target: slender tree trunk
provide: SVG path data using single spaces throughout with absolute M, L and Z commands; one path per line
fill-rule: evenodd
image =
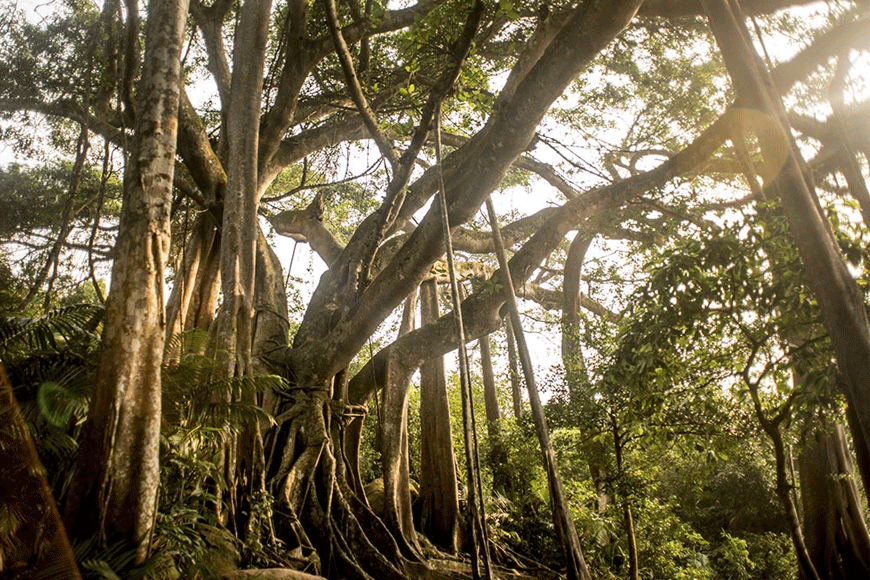
M 819 572 L 815 567 L 810 557 L 802 530 L 798 513 L 791 491 L 793 486 L 789 480 L 786 464 L 786 453 L 779 426 L 772 423 L 759 415 L 763 427 L 773 445 L 776 463 L 776 492 L 785 510 L 787 522 L 795 549 L 801 573 L 804 578 L 810 580 L 820 580 Z
M 400 546 L 411 556 L 418 556 L 421 552 L 414 528 L 410 489 L 408 434 L 408 414 L 409 392 L 411 373 L 401 371 L 397 373 L 388 372 L 383 397 L 383 419 L 381 423 L 382 457 L 382 467 L 384 487 L 384 510 L 383 515 L 385 522 L 400 542 Z M 415 325 L 416 292 L 406 300 L 403 318 L 399 333 L 400 337 L 413 330 Z
M 72 229 L 72 219 L 81 180 L 82 169 L 87 157 L 89 146 L 87 126 L 82 125 L 79 139 L 77 156 L 71 174 L 68 195 L 61 216 L 59 231 L 45 262 L 38 274 L 26 296 L 18 306 L 18 311 L 24 311 L 43 288 L 43 284 L 49 279 L 49 283 L 46 289 L 44 311 L 49 309 L 51 290 L 57 271 L 57 266 L 67 239 Z M 50 280 L 49 273 L 54 271 Z
M 513 497 L 512 475 L 508 463 L 508 449 L 500 425 L 501 417 L 491 351 L 490 335 L 479 338 L 481 364 L 484 392 L 485 409 L 487 420 L 487 430 L 489 442 L 489 462 L 493 480 L 493 491 Z
M 484 390 L 484 398 L 486 418 L 490 436 L 493 436 L 493 429 L 497 429 L 498 422 L 501 418 L 501 413 L 499 408 L 498 395 L 492 361 L 491 347 L 489 334 L 479 339 L 481 366 Z
M 517 343 L 520 359 L 532 409 L 532 415 L 544 460 L 547 476 L 554 522 L 567 564 L 567 575 L 570 580 L 591 580 L 591 575 L 583 556 L 579 540 L 569 508 L 556 461 L 543 409 L 535 382 L 530 355 L 522 330 L 514 289 L 497 219 L 491 198 L 487 198 L 486 205 L 503 282 L 505 296 Z
M 837 65 L 836 72 L 829 88 L 829 99 L 833 113 L 831 119 L 840 148 L 840 152 L 837 158 L 840 171 L 846 180 L 851 196 L 858 202 L 865 225 L 870 226 L 870 192 L 865 181 L 857 153 L 850 140 L 849 129 L 846 124 L 847 114 L 844 95 L 846 78 L 849 66 L 848 50 L 840 54 Z
M 519 363 L 513 326 L 509 315 L 505 317 L 505 327 L 507 342 L 509 365 L 509 377 L 511 386 L 512 402 L 512 406 L 514 418 L 518 419 L 522 417 L 523 412 L 521 390 Z
M 81 442 L 66 516 L 72 536 L 83 540 L 98 537 L 105 542 L 123 542 L 136 549 L 136 563 L 142 563 L 148 555 L 155 518 L 159 475 L 158 455 L 161 414 L 161 369 L 164 341 L 163 277 L 170 241 L 169 231 L 180 78 L 180 54 L 187 14 L 188 0 L 150 0 L 145 58 L 138 93 L 138 112 L 133 147 L 127 164 L 122 211 L 102 340 L 102 351 L 88 417 Z
M 580 286 L 583 263 L 593 237 L 579 231 L 570 245 L 566 259 L 563 274 L 562 337 L 562 358 L 568 384 L 569 405 L 584 405 L 588 403 L 585 398 L 586 391 L 582 388 L 588 381 L 580 340 L 579 316 Z M 607 476 L 607 456 L 604 445 L 593 440 L 586 444 L 590 473 L 597 496 L 597 511 L 602 514 L 611 500 L 605 484 Z M 629 548 L 631 553 L 632 544 L 636 544 L 632 538 Z M 604 535 L 600 540 L 608 541 Z
M 853 407 L 847 407 L 846 412 L 847 423 L 853 440 L 854 450 L 857 461 L 857 468 L 863 483 L 865 490 L 870 486 L 870 450 L 867 446 L 863 445 L 864 441 L 860 436 L 860 427 L 857 423 L 857 419 Z
M 870 332 L 863 295 L 845 264 L 817 198 L 812 184 L 805 175 L 800 154 L 791 136 L 782 105 L 769 73 L 761 62 L 751 43 L 739 6 L 726 0 L 703 0 L 703 5 L 737 93 L 740 105 L 748 109 L 745 128 L 756 132 L 766 167 L 765 182 L 781 201 L 811 286 L 816 294 L 845 385 L 844 394 L 855 415 L 857 429 L 853 436 L 864 439 L 864 449 L 870 447 Z
M 635 526 L 632 512 L 630 499 L 626 493 L 620 491 L 618 494 L 619 503 L 622 503 L 623 518 L 626 534 L 628 551 L 629 571 L 629 576 L 630 580 L 639 580 L 639 557 L 637 545 Z M 622 436 L 615 418 L 611 416 L 611 423 L 617 475 L 617 479 L 621 484 L 625 476 L 624 467 L 624 459 L 623 455 L 624 445 Z
M 635 526 L 632 511 L 629 502 L 625 502 L 623 508 L 623 515 L 626 528 L 628 549 L 629 565 L 629 576 L 630 580 L 639 580 L 639 559 L 636 536 Z
M 563 272 L 562 338 L 562 357 L 568 380 L 569 398 L 573 403 L 578 394 L 579 381 L 586 382 L 587 380 L 580 342 L 579 315 L 580 286 L 582 267 L 588 249 L 593 239 L 578 232 L 570 245 Z
M 181 332 L 197 329 L 207 331 L 214 320 L 219 290 L 220 237 L 214 217 L 207 211 L 198 215 L 193 225 L 189 240 L 185 244 L 182 261 L 178 271 L 166 306 L 167 328 L 167 339 Z
M 420 382 L 421 394 L 420 412 L 421 428 L 421 474 L 420 478 L 421 530 L 437 546 L 452 552 L 458 548 L 459 514 L 456 463 L 453 445 L 449 406 L 443 357 L 437 356 L 422 365 Z M 428 280 L 420 286 L 421 325 L 425 325 L 439 318 L 437 288 L 435 280 Z

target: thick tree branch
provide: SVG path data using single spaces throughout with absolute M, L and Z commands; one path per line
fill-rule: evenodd
M 460 156 L 456 169 L 445 167 L 445 177 L 450 203 L 450 224 L 462 224 L 472 217 L 482 202 L 498 185 L 511 163 L 533 139 L 535 130 L 552 103 L 573 79 L 631 20 L 639 4 L 639 0 L 625 0 L 605 5 L 584 4 L 576 10 L 572 17 L 533 68 L 520 83 L 513 99 L 495 112 L 479 135 L 454 154 Z M 298 373 L 333 373 L 353 357 L 374 329 L 413 288 L 417 286 L 443 251 L 438 212 L 430 210 L 418 228 L 348 313 L 324 340 L 322 329 L 307 315 L 296 336 L 290 364 Z M 325 358 L 341 365 L 327 370 L 321 362 Z M 308 310 L 327 306 L 314 297 Z M 316 344 L 317 354 L 311 349 Z
M 261 191 L 285 168 L 300 161 L 308 155 L 314 152 L 343 142 L 364 139 L 368 134 L 360 118 L 355 115 L 350 118 L 324 124 L 314 128 L 306 130 L 283 140 L 271 161 L 259 173 L 259 187 Z
M 198 188 L 202 193 L 207 206 L 220 201 L 222 196 L 222 191 L 227 182 L 227 176 L 221 163 L 213 149 L 201 119 L 189 101 L 186 91 L 182 90 L 179 108 L 178 143 L 178 153 L 184 161 L 185 165 Z
M 323 57 L 318 57 L 312 53 L 307 29 L 309 14 L 309 0 L 289 0 L 287 4 L 287 13 L 284 25 L 284 50 L 280 57 L 282 62 L 280 79 L 274 102 L 270 110 L 264 115 L 260 137 L 260 156 L 259 165 L 261 169 L 269 164 L 281 140 L 292 124 L 303 83 L 317 64 Z
M 578 191 L 561 176 L 558 173 L 554 167 L 548 164 L 535 159 L 528 155 L 520 155 L 513 163 L 514 167 L 532 172 L 539 176 L 569 199 L 577 197 Z M 457 148 L 468 142 L 469 138 L 454 134 L 442 133 L 443 144 L 444 143 L 452 147 Z
M 313 249 L 329 267 L 338 258 L 343 248 L 323 224 L 323 199 L 319 193 L 306 209 L 285 211 L 268 218 L 277 233 L 290 237 L 296 240 L 309 243 Z
M 287 44 L 283 58 L 281 77 L 274 105 L 264 117 L 260 140 L 260 172 L 268 173 L 265 168 L 273 164 L 273 158 L 281 140 L 289 129 L 294 119 L 300 91 L 305 80 L 318 63 L 335 51 L 335 43 L 332 32 L 321 39 L 310 39 L 307 34 L 308 4 L 307 0 L 294 0 L 289 3 Z M 445 0 L 422 0 L 413 6 L 402 10 L 389 11 L 380 15 L 377 26 L 371 26 L 366 22 L 357 22 L 338 31 L 346 44 L 353 44 L 367 37 L 404 28 L 431 11 Z M 330 27 L 337 26 L 332 18 L 327 18 Z
M 778 91 L 782 94 L 786 93 L 793 85 L 807 77 L 820 66 L 827 64 L 830 58 L 849 49 L 867 49 L 870 45 L 870 36 L 867 32 L 870 27 L 870 16 L 865 16 L 857 20 L 840 24 L 829 29 L 791 59 L 778 65 L 771 70 L 771 75 Z
M 214 77 L 223 108 L 228 107 L 231 82 L 231 73 L 223 38 L 223 21 L 233 4 L 233 0 L 215 0 L 211 6 L 205 7 L 199 0 L 195 0 L 190 3 L 190 10 L 194 20 L 202 33 L 208 59 L 207 68 Z
M 600 230 L 603 221 L 617 219 L 612 211 L 627 201 L 653 188 L 659 187 L 674 177 L 690 171 L 707 158 L 727 139 L 729 126 L 734 115 L 730 110 L 706 130 L 690 145 L 654 170 L 593 190 L 567 203 L 556 211 L 537 232 L 509 261 L 514 286 L 519 293 L 532 272 L 558 245 L 569 230 L 588 222 L 579 229 L 577 236 Z M 414 368 L 432 356 L 449 352 L 457 347 L 455 334 L 452 330 L 452 316 L 444 316 L 436 322 L 411 332 L 377 353 L 369 362 L 350 382 L 349 390 L 351 403 L 366 403 L 377 384 L 383 384 L 386 361 L 393 358 Z M 473 340 L 497 330 L 503 322 L 498 312 L 504 303 L 504 295 L 493 284 L 487 284 L 463 302 L 463 319 L 466 325 L 468 340 Z M 591 310 L 597 308 L 593 302 L 585 302 Z M 596 220 L 587 222 L 592 216 L 601 216 Z M 601 311 L 601 315 L 611 317 L 606 311 Z M 562 301 L 560 295 L 553 300 Z
M 369 21 L 356 22 L 341 29 L 342 35 L 348 44 L 353 44 L 365 37 L 369 37 L 406 28 L 431 12 L 447 0 L 420 0 L 414 5 L 403 9 L 387 11 L 377 16 L 376 23 Z M 333 52 L 333 40 L 328 36 L 315 41 L 313 51 L 319 60 Z

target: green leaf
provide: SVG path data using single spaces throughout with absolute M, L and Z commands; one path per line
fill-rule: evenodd
M 84 415 L 87 408 L 87 403 L 85 398 L 70 391 L 58 383 L 51 381 L 47 381 L 40 384 L 37 394 L 38 407 L 42 416 L 52 425 L 59 428 L 67 427 L 74 416 Z

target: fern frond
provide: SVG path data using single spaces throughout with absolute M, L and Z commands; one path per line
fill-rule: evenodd
M 18 317 L 0 318 L 0 359 L 6 360 L 11 357 L 35 351 L 57 351 L 60 347 L 92 343 L 98 340 L 98 330 L 104 311 L 103 306 L 91 304 L 76 304 L 55 309 L 35 318 L 24 318 Z
M 79 393 L 75 393 L 58 382 L 46 381 L 40 385 L 37 394 L 37 403 L 42 416 L 51 424 L 59 428 L 68 427 L 72 418 L 83 419 L 88 409 L 88 398 Z

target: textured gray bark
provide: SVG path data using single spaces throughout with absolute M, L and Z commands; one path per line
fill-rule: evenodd
M 245 0 L 241 8 L 235 39 L 232 79 L 226 124 L 228 149 L 226 162 L 227 184 L 224 192 L 220 250 L 221 287 L 223 299 L 216 323 L 215 350 L 228 355 L 217 371 L 222 378 L 247 375 L 253 371 L 252 348 L 257 242 L 260 232 L 257 215 L 258 199 L 258 149 L 261 100 L 250 97 L 261 93 L 271 4 L 271 0 Z M 243 483 L 255 490 L 264 488 L 262 437 L 259 424 L 245 425 L 240 434 L 229 439 L 224 454 L 224 474 L 229 490 L 224 499 L 231 528 L 241 535 L 246 524 L 245 505 L 248 490 L 237 486 Z M 234 393 L 231 398 L 253 404 L 257 402 L 254 392 Z
M 271 0 L 246 0 L 242 6 L 236 35 L 230 100 L 227 112 L 228 151 L 227 162 L 227 185 L 224 193 L 221 235 L 221 284 L 223 299 L 218 321 L 218 348 L 234 355 L 224 372 L 228 376 L 249 373 L 251 368 L 251 345 L 256 253 L 256 242 L 259 231 L 257 216 L 258 166 L 258 149 L 260 118 L 260 100 L 249 97 L 261 93 Z

